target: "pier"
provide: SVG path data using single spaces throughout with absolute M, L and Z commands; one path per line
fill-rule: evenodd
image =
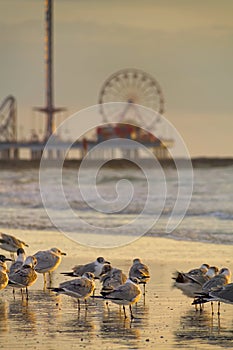
M 134 69 L 123 69 L 111 75 L 104 83 L 100 90 L 99 99 L 104 126 L 96 127 L 96 135 L 91 139 L 86 138 L 85 134 L 81 140 L 75 141 L 68 150 L 70 143 L 63 140 L 58 136 L 54 137 L 54 142 L 48 148 L 46 145 L 46 154 L 43 154 L 44 150 L 45 146 L 51 135 L 55 135 L 55 115 L 66 110 L 64 107 L 56 107 L 54 103 L 53 44 L 53 0 L 44 0 L 45 24 L 45 45 L 44 49 L 45 65 L 45 106 L 41 107 L 34 107 L 33 110 L 41 113 L 41 118 L 45 118 L 45 123 L 39 123 L 45 125 L 45 129 L 41 138 L 38 137 L 36 129 L 32 136 L 23 140 L 18 137 L 17 132 L 17 111 L 16 98 L 10 95 L 5 98 L 0 106 L 0 160 L 18 160 L 22 159 L 39 160 L 43 156 L 49 159 L 64 158 L 64 151 L 66 158 L 82 160 L 87 152 L 97 145 L 99 146 L 95 158 L 106 159 L 117 156 L 122 159 L 126 154 L 135 160 L 139 155 L 140 144 L 138 147 L 134 145 L 130 146 L 118 141 L 114 142 L 114 138 L 118 139 L 122 138 L 134 140 L 151 150 L 154 155 L 159 159 L 165 159 L 169 158 L 169 148 L 173 147 L 174 141 L 171 137 L 163 138 L 156 138 L 150 132 L 145 133 L 139 125 L 144 125 L 143 120 L 137 120 L 137 118 L 141 118 L 135 106 L 140 105 L 147 107 L 162 115 L 164 112 L 164 99 L 161 87 L 157 81 L 150 75 L 142 70 Z M 115 125 L 110 122 L 107 124 L 109 115 L 106 109 L 106 102 L 113 102 L 111 101 L 123 102 L 127 104 L 127 108 L 122 112 L 118 120 L 114 121 Z M 112 141 L 110 147 L 106 148 L 103 141 L 110 140 Z M 128 115 L 128 111 L 133 111 L 135 116 L 129 115 Z M 113 99 L 112 90 L 116 94 Z M 122 93 L 126 97 L 122 101 Z M 151 131 L 151 125 L 146 128 Z M 160 122 L 157 119 L 155 123 Z

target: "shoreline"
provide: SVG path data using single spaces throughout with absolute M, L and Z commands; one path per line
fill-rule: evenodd
M 216 157 L 195 157 L 191 159 L 193 168 L 201 168 L 224 167 L 228 167 L 233 166 L 233 157 L 220 158 Z M 0 170 L 13 169 L 38 169 L 40 166 L 40 159 L 36 160 L 28 160 L 24 159 L 20 160 L 4 160 L 0 159 Z M 131 169 L 132 168 L 138 167 L 133 161 L 129 161 L 125 159 L 113 159 L 105 163 L 103 167 L 116 169 L 119 168 Z M 63 164 L 64 168 L 77 168 L 81 165 L 82 160 L 69 159 L 71 160 L 65 160 Z M 175 168 L 175 164 L 173 159 L 163 159 L 159 161 L 161 166 L 164 168 Z M 176 161 L 179 166 L 184 168 L 189 165 L 189 159 L 177 158 Z M 60 166 L 60 161 L 54 160 L 45 160 L 45 165 L 49 167 L 55 167 L 59 164 Z M 151 166 L 151 159 L 142 159 L 141 163 L 146 166 Z M 96 165 L 99 161 L 93 160 L 89 160 L 90 168 Z
M 110 254 L 112 259 L 117 260 L 124 256 L 128 260 L 132 260 L 135 256 L 135 251 L 142 259 L 151 260 L 155 260 L 163 264 L 166 262 L 170 263 L 176 261 L 179 265 L 183 262 L 183 269 L 185 269 L 185 263 L 188 267 L 192 266 L 194 261 L 202 263 L 206 260 L 211 260 L 212 265 L 218 262 L 227 262 L 231 264 L 233 270 L 232 245 L 210 242 L 189 241 L 185 240 L 178 240 L 167 237 L 163 237 L 143 236 L 131 242 L 121 246 L 112 248 L 106 247 L 102 248 L 98 247 L 92 247 L 75 241 L 59 231 L 48 231 L 13 229 L 9 229 L 1 228 L 0 231 L 13 235 L 29 244 L 28 253 L 33 254 L 37 250 L 49 249 L 51 242 L 64 250 L 68 250 L 68 256 L 77 256 L 76 249 L 77 247 L 78 256 L 82 259 L 89 259 L 104 255 Z M 50 244 L 48 247 L 48 241 Z
M 178 236 L 170 235 L 171 234 L 164 235 L 160 235 L 152 233 L 147 233 L 137 236 L 132 236 L 132 240 L 130 244 L 135 242 L 139 240 L 144 237 L 146 238 L 159 239 L 166 239 L 177 242 L 182 242 L 213 245 L 220 246 L 229 246 L 233 247 L 233 239 L 230 240 L 228 235 L 220 235 L 221 240 L 216 237 L 211 240 L 209 236 L 207 235 L 201 239 L 198 237 L 193 238 L 193 237 Z M 1 228 L 0 225 L 0 232 L 12 232 L 13 236 L 15 232 L 39 232 L 43 234 L 48 233 L 52 235 L 60 234 L 72 241 L 72 237 L 74 234 L 74 232 L 61 233 L 56 227 L 52 228 L 53 227 L 41 228 L 31 226 L 30 228 L 24 228 L 26 227 L 18 228 L 13 226 L 9 226 Z M 95 240 L 98 235 L 85 233 L 78 233 L 78 235 L 81 239 L 80 246 L 86 246 L 82 242 L 86 239 L 86 235 L 90 235 L 90 239 L 93 243 L 93 237 Z M 98 249 L 99 247 L 93 246 L 93 249 Z M 111 248 L 105 247 L 102 249 L 113 249 Z M 110 234 L 106 239 L 112 237 Z M 121 237 L 120 235 L 118 239 L 120 241 Z M 119 247 L 124 246 L 122 243 Z M 130 243 L 126 243 L 127 246 Z M 128 242 L 128 237 L 127 240 Z

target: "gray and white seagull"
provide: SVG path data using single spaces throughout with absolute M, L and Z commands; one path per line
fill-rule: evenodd
M 35 269 L 37 273 L 42 273 L 44 278 L 44 289 L 46 286 L 46 275 L 44 274 L 48 273 L 50 278 L 50 283 L 51 281 L 51 272 L 52 272 L 60 265 L 62 258 L 63 255 L 67 255 L 59 249 L 57 248 L 51 248 L 51 249 L 43 251 L 39 251 L 36 253 L 34 255 L 37 260 L 37 264 Z
M 128 278 L 125 283 L 121 285 L 117 288 L 112 291 L 108 292 L 105 291 L 101 291 L 102 296 L 103 294 L 104 299 L 111 301 L 119 305 L 123 305 L 124 314 L 125 318 L 127 318 L 125 310 L 125 306 L 128 305 L 130 310 L 131 319 L 135 318 L 132 312 L 132 305 L 136 303 L 140 300 L 142 292 L 138 285 L 139 280 L 137 278 L 133 277 L 132 278 Z
M 84 265 L 77 265 L 72 268 L 72 272 L 62 272 L 61 274 L 65 275 L 66 276 L 78 277 L 82 276 L 85 272 L 90 272 L 94 274 L 95 278 L 99 278 L 103 268 L 105 264 L 111 264 L 102 257 L 98 257 L 95 261 Z
M 11 257 L 14 258 L 14 253 L 16 253 L 18 248 L 24 248 L 29 246 L 26 243 L 12 235 L 11 235 L 1 232 L 0 235 L 0 248 L 4 250 L 8 251 L 11 253 Z
M 94 274 L 90 272 L 85 272 L 82 277 L 80 277 L 61 283 L 60 284 L 58 288 L 51 288 L 52 291 L 61 294 L 67 295 L 77 299 L 78 301 L 78 309 L 80 312 L 80 299 L 84 299 L 86 305 L 86 300 L 94 291 L 95 287 L 94 278 Z
M 141 259 L 137 258 L 136 257 L 133 261 L 133 265 L 131 267 L 129 271 L 129 278 L 136 278 L 138 279 L 140 284 L 143 284 L 144 290 L 144 297 L 145 295 L 145 286 L 150 279 L 150 275 L 148 266 L 143 263 L 142 263 Z

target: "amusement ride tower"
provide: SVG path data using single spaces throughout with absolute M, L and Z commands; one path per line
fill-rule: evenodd
M 54 131 L 54 118 L 56 113 L 61 112 L 66 109 L 62 107 L 58 108 L 54 106 L 53 97 L 54 99 L 53 91 L 54 93 L 53 84 L 53 0 L 45 0 L 45 61 L 46 83 L 45 89 L 46 93 L 46 103 L 45 107 L 35 107 L 34 109 L 40 112 L 44 113 L 47 118 L 45 132 L 44 137 L 44 141 L 47 141 Z

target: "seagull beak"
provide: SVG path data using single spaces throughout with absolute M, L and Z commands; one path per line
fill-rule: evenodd
M 5 258 L 5 261 L 13 261 L 13 259 L 9 258 Z
M 62 255 L 66 256 L 67 254 L 65 252 L 61 252 L 61 256 Z
M 103 262 L 106 264 L 112 264 L 108 261 Z

